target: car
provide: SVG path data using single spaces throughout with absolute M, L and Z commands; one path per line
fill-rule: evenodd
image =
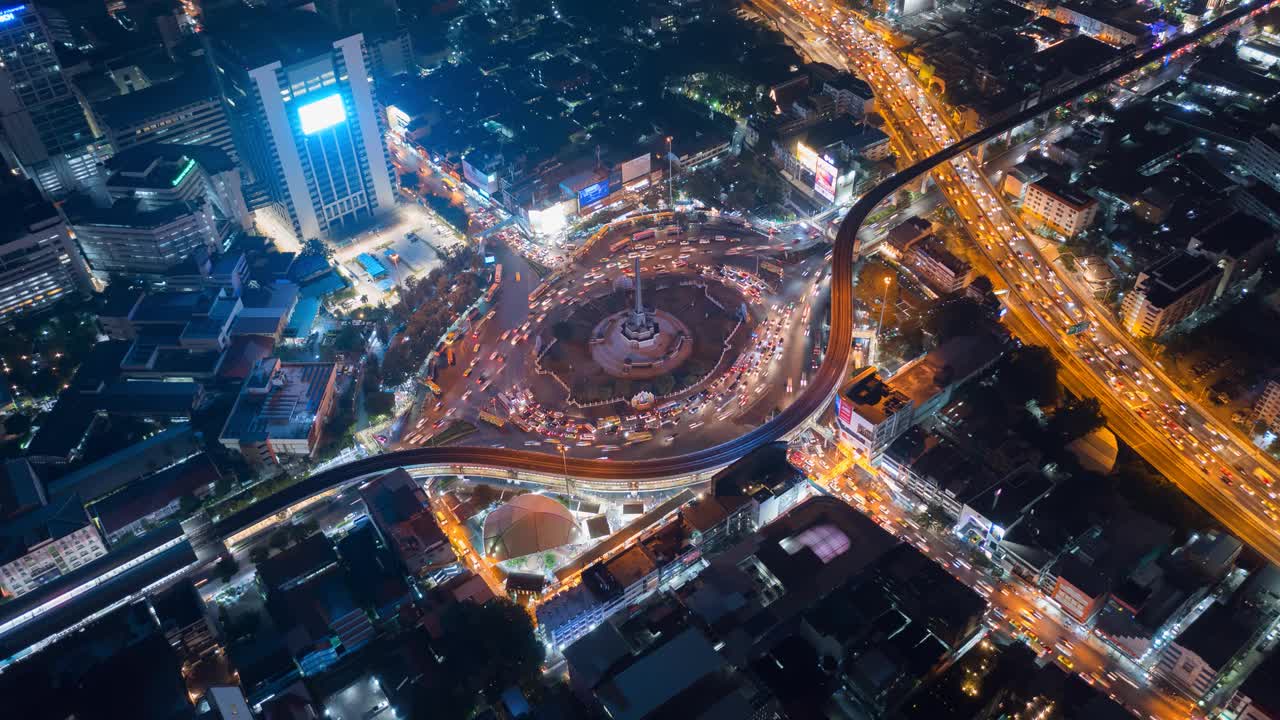
M 478 353 L 480 348 L 480 344 L 481 343 L 477 342 L 473 345 L 473 353 Z
M 386 445 L 388 442 L 388 438 L 384 435 L 376 435 L 375 438 L 379 444 Z
M 495 350 L 488 357 L 489 361 L 494 361 L 497 357 L 499 353 Z

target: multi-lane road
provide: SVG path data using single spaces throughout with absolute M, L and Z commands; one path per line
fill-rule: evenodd
M 793 21 L 822 32 L 851 56 L 855 69 L 875 90 L 879 111 L 913 159 L 948 155 L 948 161 L 932 168 L 932 178 L 976 242 L 977 254 L 988 275 L 1011 292 L 1003 296 L 1010 311 L 1006 322 L 1022 339 L 1051 348 L 1063 367 L 1062 380 L 1075 393 L 1099 398 L 1112 428 L 1157 468 L 1246 542 L 1274 561 L 1280 560 L 1277 506 L 1269 480 L 1277 474 L 1274 465 L 1229 428 L 1219 426 L 1136 345 L 1070 272 L 1052 262 L 1053 251 L 1043 245 L 993 187 L 975 159 L 965 152 L 978 143 L 960 140 L 945 108 L 919 82 L 903 61 L 853 16 L 829 17 L 805 0 L 792 0 Z M 1198 40 L 1190 36 L 1123 64 L 1070 94 L 1107 85 L 1165 54 L 1177 52 Z M 1242 9 L 1207 26 L 1201 33 L 1210 33 L 1247 15 Z M 1056 98 L 1016 118 L 1021 122 L 1061 103 L 1064 98 Z M 983 139 L 993 136 L 989 130 L 978 135 Z

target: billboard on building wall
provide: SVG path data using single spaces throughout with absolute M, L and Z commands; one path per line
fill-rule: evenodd
M 626 183 L 636 178 L 647 175 L 651 172 L 651 154 L 647 152 L 643 155 L 622 163 L 621 170 L 621 182 Z
M 838 175 L 838 171 L 836 167 L 824 158 L 818 157 L 815 162 L 815 175 L 814 188 L 816 192 L 830 201 L 834 201 L 836 196 L 836 183 Z
M 588 186 L 579 191 L 578 196 L 578 200 L 579 208 L 584 208 L 598 202 L 604 198 L 609 194 L 609 183 L 607 179 Z
M 340 95 L 334 94 L 303 105 L 298 110 L 298 116 L 303 134 L 309 135 L 334 126 L 344 122 L 346 118 L 346 111 Z
M 809 171 L 814 171 L 816 162 L 819 159 L 817 153 L 801 142 L 798 142 L 796 146 L 796 156 L 797 160 L 803 168 Z
M 852 425 L 852 404 L 843 401 L 838 395 L 836 401 L 836 406 L 838 418 L 841 425 L 848 427 Z

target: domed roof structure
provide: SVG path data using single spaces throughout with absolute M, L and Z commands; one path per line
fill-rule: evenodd
M 497 561 L 520 557 L 570 544 L 576 541 L 578 536 L 578 527 L 570 511 L 560 503 L 548 496 L 531 493 L 517 497 L 494 510 L 485 519 L 483 527 L 484 553 Z

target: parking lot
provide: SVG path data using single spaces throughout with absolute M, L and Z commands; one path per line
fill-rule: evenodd
M 341 266 L 343 274 L 354 283 L 358 295 L 368 298 L 365 304 L 376 305 L 384 301 L 394 290 L 395 284 L 426 273 L 441 263 L 440 255 L 460 247 L 466 242 L 463 237 L 441 221 L 427 209 L 416 204 L 404 203 L 397 206 L 395 212 L 382 226 L 364 232 L 344 242 L 335 242 L 334 260 Z M 357 259 L 363 253 L 373 256 L 386 270 L 386 275 L 374 280 Z M 407 235 L 412 232 L 416 239 L 412 240 Z

